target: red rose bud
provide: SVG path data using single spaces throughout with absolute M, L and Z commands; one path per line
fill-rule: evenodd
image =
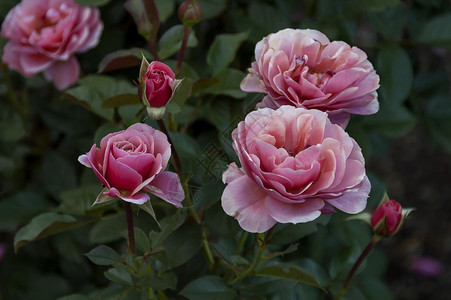
M 395 235 L 400 229 L 404 221 L 407 216 L 413 209 L 403 209 L 399 203 L 394 200 L 389 200 L 388 195 L 385 195 L 383 200 L 372 216 L 371 221 L 372 228 L 376 235 L 383 237 L 389 237 Z
M 180 6 L 178 10 L 178 15 L 180 19 L 186 27 L 191 27 L 196 24 L 201 20 L 202 16 L 202 11 L 200 3 L 196 0 L 185 0 Z
M 173 88 L 175 80 L 175 73 L 165 64 L 158 61 L 154 61 L 149 64 L 145 58 L 143 57 L 140 70 L 138 90 L 140 99 L 147 108 L 150 117 L 154 119 L 161 119 L 165 111 L 165 107 L 169 102 L 173 95 Z

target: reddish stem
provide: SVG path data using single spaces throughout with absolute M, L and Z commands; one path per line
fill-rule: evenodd
M 133 219 L 130 204 L 129 202 L 123 201 L 125 209 L 126 218 L 127 222 L 128 234 L 128 250 L 130 254 L 135 254 L 136 250 L 135 249 L 135 243 L 134 232 Z
M 154 42 L 149 38 L 147 41 L 149 47 L 153 56 L 154 56 L 154 60 L 159 61 L 160 61 L 160 58 L 156 49 Z
M 181 66 L 183 61 L 184 55 L 186 49 L 187 43 L 191 30 L 192 29 L 188 27 L 184 27 L 184 33 L 182 42 L 177 62 L 175 73 L 175 74 L 177 77 L 180 72 Z

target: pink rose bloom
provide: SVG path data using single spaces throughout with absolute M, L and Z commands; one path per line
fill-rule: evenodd
M 402 207 L 399 203 L 394 200 L 390 200 L 388 201 L 383 201 L 376 210 L 373 214 L 371 220 L 372 228 L 376 234 L 385 237 L 389 237 L 393 235 L 398 231 L 401 226 L 403 220 L 403 216 Z
M 241 84 L 241 90 L 248 92 L 258 92 L 268 94 L 257 107 L 266 107 L 275 108 L 285 105 L 315 109 L 327 112 L 333 123 L 346 124 L 349 119 L 349 114 L 369 115 L 377 112 L 379 108 L 376 90 L 379 86 L 379 78 L 372 65 L 367 59 L 367 55 L 360 49 L 356 47 L 350 47 L 347 43 L 340 41 L 330 42 L 328 38 L 320 32 L 315 30 L 284 29 L 274 34 L 270 34 L 257 44 L 255 50 L 255 56 L 256 60 Z
M 223 174 L 223 182 L 227 184 L 222 195 L 222 207 L 227 214 L 236 218 L 243 229 L 250 232 L 265 232 L 277 222 L 294 224 L 312 221 L 323 213 L 333 211 L 333 207 L 348 213 L 354 214 L 363 211 L 371 187 L 365 172 L 364 159 L 357 143 L 339 126 L 331 123 L 326 113 L 316 110 L 310 110 L 288 106 L 283 106 L 276 110 L 265 108 L 249 113 L 232 133 L 234 151 L 238 154 L 242 167 L 232 163 Z
M 165 134 L 145 124 L 137 123 L 122 131 L 109 134 L 101 140 L 100 149 L 93 145 L 90 151 L 78 158 L 79 162 L 92 169 L 97 177 L 107 189 L 103 194 L 113 197 L 117 197 L 129 202 L 137 204 L 143 204 L 149 200 L 149 195 L 141 191 L 149 192 L 178 207 L 182 207 L 181 202 L 184 198 L 184 193 L 178 174 L 165 170 L 171 155 L 170 145 Z
M 78 61 L 73 55 L 87 50 L 94 47 L 98 42 L 103 26 L 99 16 L 99 12 L 96 8 L 81 6 L 70 0 L 21 0 L 23 1 L 10 11 L 3 22 L 1 34 L 10 41 L 4 47 L 2 61 L 12 69 L 16 70 L 25 76 L 32 76 L 43 71 L 46 79 L 54 82 L 55 86 L 61 90 L 76 82 L 79 76 L 80 68 Z
M 147 101 L 151 107 L 161 107 L 166 105 L 170 99 L 173 93 L 172 84 L 175 79 L 175 75 L 173 71 L 165 64 L 157 61 L 152 61 L 149 65 L 143 79 L 145 83 L 145 95 Z

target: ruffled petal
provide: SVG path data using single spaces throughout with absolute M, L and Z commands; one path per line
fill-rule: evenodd
M 146 191 L 153 194 L 158 197 L 173 205 L 177 207 L 182 207 L 183 205 L 181 203 L 185 197 L 184 191 L 179 178 L 178 174 L 169 171 L 165 171 L 158 175 L 151 183 L 151 184 L 143 188 Z

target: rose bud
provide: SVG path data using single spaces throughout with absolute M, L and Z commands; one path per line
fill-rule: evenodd
M 149 64 L 145 58 L 143 57 L 141 65 L 138 88 L 139 90 L 139 96 L 141 100 L 146 107 L 150 117 L 154 119 L 161 119 L 165 112 L 165 107 L 170 101 L 173 95 L 173 88 L 176 81 L 174 72 L 165 64 L 158 61 L 154 61 Z
M 180 6 L 178 10 L 178 15 L 180 19 L 183 23 L 185 27 L 191 27 L 196 24 L 201 20 L 202 16 L 202 11 L 201 6 L 197 0 L 185 0 Z
M 412 209 L 402 209 L 402 207 L 399 203 L 394 200 L 390 200 L 386 194 L 383 200 L 372 216 L 371 221 L 372 228 L 376 235 L 383 237 L 390 237 L 396 234 L 400 229 L 405 219 Z

